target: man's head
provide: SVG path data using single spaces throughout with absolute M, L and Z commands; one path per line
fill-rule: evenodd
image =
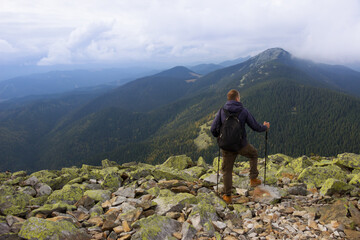
M 231 90 L 227 93 L 227 100 L 232 100 L 240 102 L 240 94 L 237 90 L 233 89 Z

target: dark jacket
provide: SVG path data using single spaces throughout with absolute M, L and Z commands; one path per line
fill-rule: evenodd
M 223 108 L 231 113 L 237 113 L 241 112 L 238 117 L 242 128 L 243 130 L 243 134 L 241 146 L 242 147 L 246 146 L 248 144 L 246 136 L 245 123 L 253 130 L 259 132 L 263 132 L 267 130 L 267 127 L 263 125 L 260 125 L 246 108 L 244 108 L 241 102 L 233 101 L 235 100 L 229 100 L 231 101 L 227 101 Z M 210 129 L 214 137 L 218 137 L 220 133 L 220 128 L 223 123 L 224 123 L 226 116 L 223 110 L 221 108 L 216 115 Z

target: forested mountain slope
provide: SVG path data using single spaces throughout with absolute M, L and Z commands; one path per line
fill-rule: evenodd
M 105 158 L 121 163 L 132 161 L 146 161 L 154 163 L 163 162 L 168 156 L 176 154 L 186 154 L 194 158 L 202 155 L 209 162 L 217 155 L 217 148 L 214 140 L 210 135 L 208 128 L 215 114 L 226 100 L 226 93 L 233 87 L 241 92 L 241 100 L 259 122 L 269 121 L 271 125 L 269 144 L 270 153 L 280 152 L 294 156 L 308 154 L 335 155 L 340 152 L 359 152 L 360 128 L 360 98 L 356 97 L 360 74 L 344 68 L 337 72 L 338 66 L 322 65 L 294 58 L 287 52 L 281 49 L 270 49 L 242 63 L 212 72 L 204 76 L 200 76 L 183 67 L 177 67 L 161 74 L 143 78 L 127 84 L 90 101 L 63 117 L 48 131 L 39 138 L 35 149 L 36 155 L 16 156 L 10 151 L 1 154 L 11 156 L 15 163 L 32 162 L 28 169 L 55 168 L 85 163 L 95 164 Z M 264 138 L 263 134 L 249 133 L 249 141 L 257 147 L 261 156 L 263 150 Z M 355 96 L 345 94 L 351 84 Z

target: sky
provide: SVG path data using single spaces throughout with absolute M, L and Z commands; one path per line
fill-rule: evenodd
M 220 0 L 75 0 L 0 0 L 0 65 L 35 66 L 50 66 L 123 65 L 149 64 L 186 65 L 202 63 L 216 63 L 241 57 L 252 56 L 271 47 L 280 47 L 298 57 L 331 64 L 360 65 L 360 0 Z

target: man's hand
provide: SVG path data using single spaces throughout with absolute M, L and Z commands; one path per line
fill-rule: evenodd
M 267 127 L 268 130 L 270 127 L 270 123 L 265 121 L 263 124 L 264 125 Z

